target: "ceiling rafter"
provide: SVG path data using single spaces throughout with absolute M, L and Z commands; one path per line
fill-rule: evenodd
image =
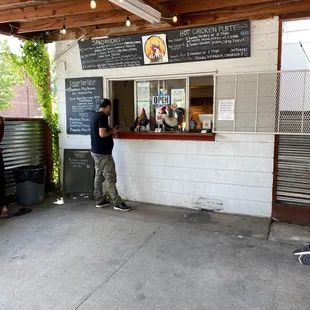
M 17 8 L 21 8 L 39 5 L 39 4 L 50 3 L 54 3 L 61 2 L 61 0 L 19 0 L 0 0 L 0 10 L 4 9 Z
M 30 21 L 49 18 L 54 17 L 62 17 L 71 15 L 82 14 L 86 14 L 92 12 L 98 12 L 110 10 L 112 9 L 108 1 L 100 2 L 100 5 L 98 4 L 96 9 L 90 9 L 89 1 L 73 0 L 68 0 L 55 3 L 48 3 L 30 7 L 5 10 L 0 10 L 0 23 L 7 22 Z
M 217 0 L 203 0 L 191 1 L 181 0 L 183 1 L 178 1 L 171 7 L 176 13 L 180 14 L 197 12 L 214 10 L 214 11 L 225 8 L 234 6 L 235 7 L 254 5 L 258 4 L 261 5 L 267 5 L 276 1 L 272 0 Z M 276 3 L 287 2 L 293 2 L 294 0 L 290 1 L 286 0 L 277 0 Z
M 175 26 L 179 26 L 186 25 L 187 23 L 187 21 L 180 16 L 179 15 L 176 24 L 172 19 L 174 13 L 175 15 L 175 12 L 172 12 L 164 6 L 159 3 L 159 2 L 152 0 L 144 0 L 144 2 L 160 12 L 165 19 L 164 21 L 169 24 Z
M 310 11 L 310 0 L 304 0 L 198 0 L 194 1 L 182 0 L 143 0 L 148 4 L 162 13 L 163 19 L 160 24 L 150 24 L 138 17 L 116 6 L 114 10 L 108 0 L 98 0 L 96 9 L 90 9 L 90 0 L 0 0 L 0 32 L 9 34 L 13 25 L 14 34 L 23 35 L 28 37 L 41 35 L 47 30 L 51 31 L 47 40 L 54 38 L 58 40 L 68 39 L 86 32 L 91 36 L 112 35 L 120 35 L 130 33 L 163 30 L 195 26 L 250 19 L 270 18 L 277 15 Z M 59 35 L 59 30 L 62 26 L 65 17 L 68 30 L 67 35 Z M 132 22 L 131 27 L 125 27 L 125 19 L 129 15 Z M 172 18 L 174 13 L 178 14 L 178 23 L 173 23 Z
M 105 24 L 109 24 L 121 22 L 125 25 L 126 17 L 126 11 L 120 10 L 119 12 L 111 11 L 107 11 L 67 16 L 65 23 L 67 28 L 94 26 Z M 63 18 L 51 18 L 47 20 L 39 20 L 31 22 L 23 22 L 17 23 L 17 33 L 26 33 L 38 31 L 43 31 L 60 29 L 63 24 Z M 131 21 L 134 22 L 141 19 L 141 18 L 135 16 L 131 16 Z

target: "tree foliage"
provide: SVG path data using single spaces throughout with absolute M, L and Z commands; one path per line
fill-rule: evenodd
M 10 51 L 9 45 L 6 39 L 5 40 L 0 41 L 0 111 L 10 108 L 13 99 L 15 94 L 12 88 L 13 86 L 20 85 L 23 83 L 22 73 L 18 61 L 18 57 L 12 53 Z
M 43 41 L 40 39 L 29 41 L 24 41 L 22 47 L 22 55 L 20 61 L 21 66 L 33 82 L 35 87 L 37 100 L 42 110 L 43 116 L 45 120 L 48 124 L 51 130 L 53 138 L 53 161 L 54 165 L 53 170 L 53 178 L 55 183 L 59 184 L 59 163 L 60 159 L 59 152 L 59 134 L 60 132 L 58 122 L 58 110 L 56 98 L 55 99 L 56 93 L 51 91 L 56 89 L 55 87 L 51 87 L 51 75 L 54 71 L 54 62 L 52 62 Z
M 24 80 L 25 75 L 31 79 L 35 88 L 37 100 L 41 108 L 43 116 L 49 127 L 52 133 L 53 145 L 53 180 L 55 184 L 59 185 L 59 168 L 60 164 L 59 147 L 59 139 L 58 110 L 56 98 L 56 90 L 55 86 L 51 87 L 51 80 L 55 81 L 55 64 L 50 58 L 45 45 L 41 38 L 30 41 L 24 41 L 21 46 L 21 56 L 15 55 L 11 52 L 7 41 L 0 41 L 0 111 L 9 108 L 14 97 L 14 92 L 11 86 L 20 85 Z

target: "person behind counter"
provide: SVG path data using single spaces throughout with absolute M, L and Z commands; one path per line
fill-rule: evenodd
M 109 128 L 108 118 L 111 114 L 112 108 L 110 99 L 104 99 L 100 101 L 99 112 L 94 113 L 92 117 L 90 126 L 91 128 L 91 153 L 95 163 L 94 195 L 96 202 L 96 207 L 100 208 L 112 204 L 115 210 L 124 211 L 129 211 L 132 209 L 125 204 L 119 195 L 116 186 L 116 178 L 115 163 L 112 156 L 112 152 L 114 145 L 113 137 L 118 132 L 117 128 Z M 103 194 L 103 181 L 111 197 L 111 202 L 106 200 Z
M 7 209 L 5 205 L 6 196 L 5 189 L 5 172 L 4 163 L 3 159 L 2 148 L 0 148 L 0 218 L 4 218 L 8 217 L 8 213 Z M 4 135 L 4 118 L 0 116 L 0 141 L 1 143 Z

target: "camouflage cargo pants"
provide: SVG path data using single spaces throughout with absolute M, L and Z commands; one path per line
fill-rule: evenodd
M 94 192 L 94 196 L 97 203 L 102 202 L 104 199 L 103 187 L 110 195 L 111 199 L 111 203 L 115 206 L 119 205 L 123 202 L 117 191 L 116 184 L 117 179 L 116 174 L 115 167 L 115 163 L 112 155 L 104 155 L 96 154 L 92 153 L 92 156 L 95 162 L 95 169 Z

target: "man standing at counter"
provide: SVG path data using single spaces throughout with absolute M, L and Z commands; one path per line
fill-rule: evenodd
M 100 103 L 100 110 L 94 114 L 91 120 L 91 150 L 92 156 L 95 162 L 94 194 L 96 202 L 96 207 L 100 208 L 112 204 L 114 205 L 114 209 L 120 211 L 129 211 L 132 209 L 124 203 L 118 193 L 116 186 L 116 178 L 115 163 L 112 155 L 113 145 L 114 147 L 113 135 L 117 134 L 118 130 L 115 128 L 109 128 L 108 118 L 110 115 L 112 110 L 111 101 L 108 99 L 103 99 Z M 105 198 L 102 190 L 103 186 L 103 182 L 105 182 L 106 187 L 111 197 L 111 202 L 108 202 Z

